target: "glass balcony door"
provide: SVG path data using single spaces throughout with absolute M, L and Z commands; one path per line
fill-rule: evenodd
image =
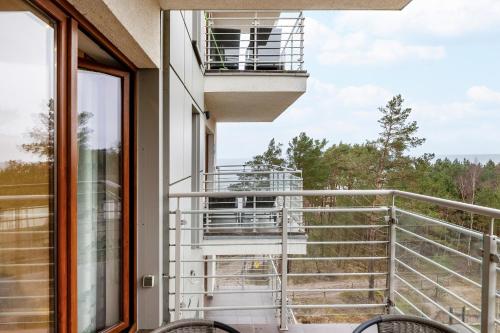
M 55 196 L 56 180 L 56 131 L 58 110 L 56 100 L 56 39 L 57 23 L 23 0 L 0 1 L 0 332 L 55 332 L 55 224 L 56 200 Z
M 128 116 L 126 99 L 128 76 L 124 73 L 91 64 L 80 64 L 77 78 L 78 86 L 78 153 L 77 232 L 78 253 L 77 258 L 78 274 L 77 278 L 78 300 L 78 332 L 97 332 L 108 328 L 126 326 L 128 321 L 128 270 L 128 214 L 124 213 L 128 210 L 128 168 L 127 162 L 128 132 L 124 123 Z

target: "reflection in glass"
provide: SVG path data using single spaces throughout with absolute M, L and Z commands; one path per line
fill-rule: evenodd
M 78 137 L 79 151 L 78 174 L 78 325 L 78 332 L 94 332 L 111 326 L 120 321 L 122 274 L 121 249 L 122 239 L 121 210 L 121 137 L 121 79 L 113 76 L 84 70 L 78 72 L 78 108 L 79 122 Z
M 0 192 L 0 332 L 54 332 L 54 312 L 55 308 L 54 291 L 54 200 L 55 177 L 54 173 L 55 95 L 55 26 L 22 0 L 0 1 Z

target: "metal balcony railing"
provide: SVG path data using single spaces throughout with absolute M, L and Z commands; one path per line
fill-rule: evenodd
M 304 17 L 302 12 L 239 11 L 206 11 L 205 16 L 205 70 L 210 71 L 230 70 L 237 71 L 303 71 L 304 55 Z
M 217 167 L 215 172 L 203 174 L 203 187 L 206 192 L 220 192 L 229 191 L 234 192 L 234 196 L 222 198 L 209 198 L 203 202 L 204 212 L 204 225 L 213 233 L 219 233 L 223 231 L 227 234 L 235 233 L 240 234 L 250 232 L 268 233 L 279 232 L 276 227 L 278 222 L 277 214 L 282 207 L 299 208 L 303 206 L 302 196 L 290 196 L 286 197 L 268 196 L 263 192 L 276 191 L 297 191 L 303 188 L 302 171 L 284 167 L 263 165 L 226 165 Z M 291 223 L 297 227 L 302 224 L 302 213 L 296 212 L 291 215 Z M 255 191 L 262 192 L 262 195 L 251 196 L 239 195 L 244 191 Z M 268 226 L 264 229 L 256 229 L 251 226 Z
M 271 238 L 272 244 L 282 249 L 279 254 L 263 254 L 262 249 L 270 246 L 270 240 L 263 237 L 248 237 L 243 243 L 227 239 L 209 243 L 202 237 L 193 239 L 191 230 L 206 232 L 210 229 L 195 219 L 196 212 L 184 208 L 184 200 L 234 197 L 234 192 L 215 192 L 171 193 L 172 207 L 170 258 L 170 275 L 165 277 L 171 282 L 169 308 L 175 319 L 197 315 L 212 318 L 238 312 L 255 313 L 254 324 L 265 310 L 273 314 L 283 329 L 291 322 L 360 322 L 377 314 L 389 312 L 411 314 L 428 318 L 452 325 L 460 331 L 491 333 L 500 328 L 500 294 L 497 290 L 499 241 L 494 234 L 494 220 L 500 218 L 500 210 L 394 190 L 330 190 L 326 191 L 241 191 L 239 195 L 249 197 L 265 195 L 279 197 L 302 196 L 307 207 L 293 208 L 288 207 L 259 209 L 259 213 L 266 211 L 276 214 L 278 222 L 273 228 L 278 228 L 280 236 Z M 296 226 L 291 223 L 291 214 L 300 212 L 304 215 L 301 228 L 307 236 L 299 240 L 291 237 Z M 230 251 L 235 246 L 255 249 L 255 255 L 235 255 Z M 479 228 L 474 230 L 459 225 L 455 222 L 468 222 L 472 217 Z M 220 255 L 203 256 L 203 248 L 218 247 Z M 307 250 L 301 254 L 292 254 L 289 247 L 303 244 Z M 266 229 L 267 225 L 252 225 L 251 228 Z M 212 209 L 208 208 L 202 213 L 209 213 Z M 195 274 L 198 268 L 203 274 Z

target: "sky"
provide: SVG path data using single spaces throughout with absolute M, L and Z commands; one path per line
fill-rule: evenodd
M 272 123 L 222 123 L 218 125 L 217 160 L 246 160 L 264 151 L 272 137 L 285 144 L 302 131 L 315 138 L 326 138 L 330 144 L 341 142 L 360 143 L 376 138 L 378 133 L 379 106 L 383 106 L 394 94 L 403 94 L 405 106 L 413 108 L 412 119 L 419 123 L 419 136 L 427 139 L 426 143 L 411 154 L 434 153 L 438 155 L 485 154 L 500 154 L 500 0 L 414 0 L 402 11 L 318 11 L 305 13 L 305 67 L 309 73 L 307 92 Z

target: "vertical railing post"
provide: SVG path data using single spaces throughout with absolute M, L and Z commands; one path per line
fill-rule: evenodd
M 481 309 L 481 333 L 493 333 L 495 330 L 496 308 L 496 270 L 498 261 L 497 244 L 497 239 L 494 235 L 494 219 L 492 219 L 489 232 L 483 235 L 482 271 Z
M 387 305 L 388 313 L 392 313 L 394 309 L 395 303 L 395 270 L 396 248 L 396 230 L 397 218 L 396 214 L 395 199 L 392 195 L 392 204 L 389 213 L 390 213 L 389 222 L 390 227 L 389 230 L 389 246 L 388 253 L 389 257 L 388 264 L 388 290 Z
M 253 232 L 257 232 L 257 227 L 256 212 L 257 206 L 256 197 L 254 194 L 253 199 Z
M 281 309 L 280 326 L 280 330 L 288 330 L 287 301 L 287 287 L 288 253 L 288 244 L 287 246 L 288 238 L 288 209 L 284 206 L 282 209 L 282 253 L 281 276 Z
M 254 70 L 257 70 L 257 45 L 258 39 L 257 35 L 258 25 L 258 13 L 256 12 L 255 11 L 253 24 L 254 28 L 254 36 L 253 55 L 253 64 Z
M 182 223 L 181 216 L 181 212 L 179 206 L 179 200 L 178 202 L 177 208 L 175 212 L 175 305 L 174 320 L 180 320 L 181 293 L 181 227 Z
M 207 34 L 206 41 L 206 47 L 207 45 L 206 54 L 206 64 L 205 68 L 209 70 L 211 69 L 211 58 L 212 54 L 211 50 L 212 46 L 211 25 L 211 13 L 207 13 L 209 14 L 205 14 L 206 30 L 206 36 Z
M 300 21 L 300 32 L 299 36 L 300 40 L 299 55 L 300 53 L 299 66 L 299 70 L 303 70 L 304 56 L 304 23 L 305 19 L 303 16 L 303 12 L 301 12 L 300 15 L 301 20 Z

